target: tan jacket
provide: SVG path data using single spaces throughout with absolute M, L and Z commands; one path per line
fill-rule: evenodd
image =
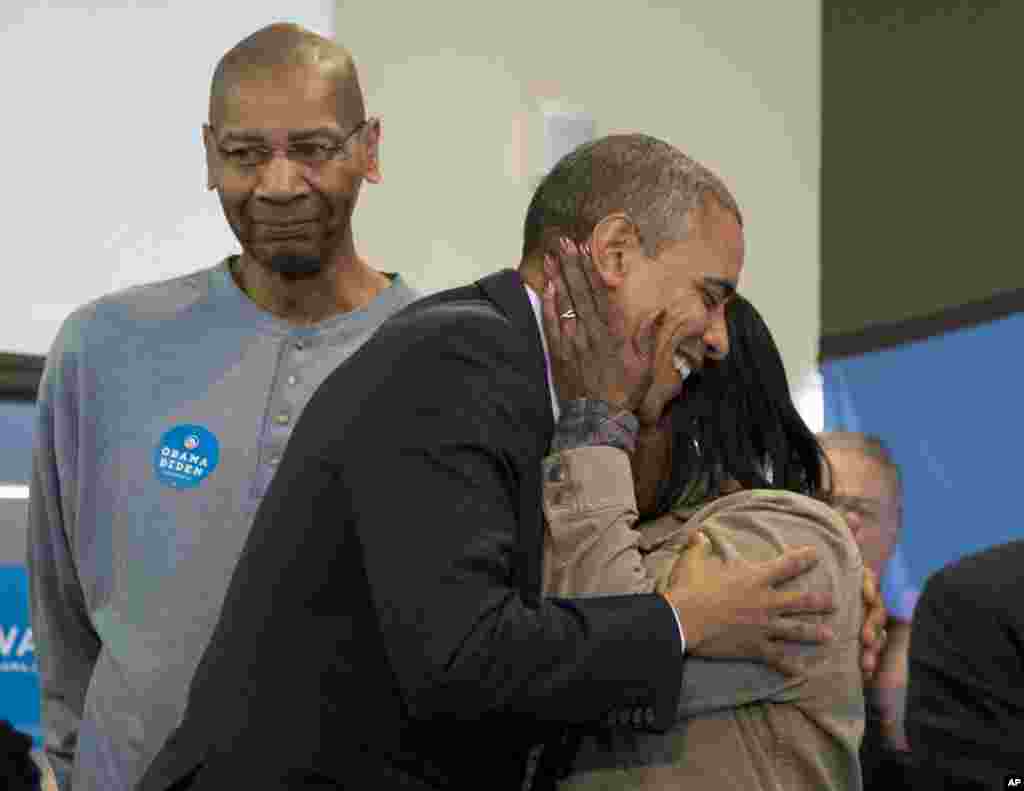
M 546 461 L 544 503 L 548 527 L 545 550 L 545 593 L 550 596 L 597 595 L 647 592 L 664 583 L 691 530 L 703 529 L 721 563 L 740 558 L 754 563 L 777 557 L 785 548 L 811 544 L 818 548 L 819 562 L 815 569 L 789 585 L 794 589 L 829 590 L 834 596 L 837 611 L 826 618 L 837 638 L 826 647 L 793 647 L 806 655 L 806 673 L 789 679 L 759 663 L 708 660 L 687 657 L 678 724 L 665 735 L 612 727 L 606 739 L 587 739 L 563 791 L 595 791 L 599 789 L 810 789 L 860 789 L 862 785 L 858 751 L 864 728 L 864 702 L 859 661 L 863 568 L 857 546 L 843 519 L 826 505 L 805 496 L 771 490 L 743 491 L 723 497 L 693 513 L 670 514 L 634 529 L 637 516 L 628 456 L 611 447 L 587 447 L 555 454 Z

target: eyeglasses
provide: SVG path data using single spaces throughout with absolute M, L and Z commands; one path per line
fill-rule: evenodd
M 366 126 L 377 121 L 372 118 L 361 122 L 341 139 L 328 139 L 329 132 L 325 131 L 323 136 L 315 136 L 308 140 L 292 141 L 286 148 L 285 155 L 289 160 L 308 167 L 315 168 L 333 160 L 346 159 L 352 155 L 347 149 L 348 143 Z M 243 171 L 255 169 L 266 165 L 273 159 L 275 149 L 262 142 L 240 140 L 217 145 L 220 154 L 229 165 Z

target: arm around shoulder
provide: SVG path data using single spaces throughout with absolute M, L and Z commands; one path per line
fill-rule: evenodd
M 492 319 L 460 314 L 458 322 L 442 322 L 426 331 L 409 327 L 376 353 L 391 360 L 388 375 L 383 377 L 367 355 L 346 370 L 350 377 L 373 376 L 373 398 L 361 402 L 359 420 L 346 423 L 336 458 L 327 460 L 344 472 L 380 624 L 400 685 L 417 720 L 443 714 L 468 720 L 496 710 L 519 713 L 554 722 L 597 720 L 611 709 L 638 701 L 651 702 L 657 690 L 677 688 L 681 658 L 671 610 L 657 597 L 606 597 L 601 600 L 531 600 L 519 583 L 523 560 L 518 537 L 532 515 L 523 513 L 523 486 L 540 485 L 540 467 L 550 435 L 547 388 L 541 365 L 512 328 Z M 388 481 L 402 482 L 402 497 L 387 496 L 381 485 Z M 636 645 L 647 643 L 651 658 L 637 662 Z M 401 526 L 402 553 L 396 555 L 394 526 Z
M 788 595 L 827 594 L 836 605 L 831 613 L 800 616 L 813 628 L 829 627 L 836 639 L 824 644 L 771 642 L 773 650 L 781 652 L 785 665 L 795 668 L 786 674 L 753 660 L 760 657 L 755 647 L 764 638 L 755 631 L 749 639 L 756 642 L 734 644 L 732 637 L 723 645 L 695 646 L 696 655 L 715 658 L 704 678 L 704 662 L 689 660 L 682 704 L 689 715 L 719 707 L 735 699 L 735 686 L 719 672 L 725 659 L 749 677 L 743 684 L 744 702 L 774 698 L 784 689 L 802 689 L 801 694 L 815 695 L 815 687 L 803 684 L 809 672 L 824 665 L 836 665 L 834 669 L 848 675 L 863 708 L 859 679 L 854 667 L 861 613 L 860 600 L 862 565 L 857 547 L 841 519 L 824 504 L 789 492 L 747 491 L 721 498 L 694 515 L 690 521 L 706 535 L 706 543 L 675 563 L 686 538 L 684 532 L 648 554 L 646 561 L 663 589 L 670 576 L 685 594 L 691 587 L 698 595 L 707 582 L 733 575 L 737 593 L 745 587 L 756 565 L 775 560 L 788 550 L 803 546 L 813 546 L 819 560 L 812 569 L 778 587 Z M 756 589 L 730 617 L 742 620 L 764 617 L 755 608 Z M 684 626 L 693 614 L 685 605 L 681 609 Z M 701 551 L 709 557 L 698 563 L 692 553 Z M 698 596 L 706 609 L 715 605 Z M 765 623 L 770 633 L 773 624 Z

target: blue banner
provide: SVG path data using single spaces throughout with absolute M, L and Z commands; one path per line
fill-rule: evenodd
M 30 622 L 27 574 L 25 567 L 18 565 L 0 565 L 0 719 L 9 720 L 16 729 L 31 736 L 38 748 L 43 743 L 40 722 L 40 685 L 35 650 Z
M 889 349 L 823 363 L 826 430 L 848 430 L 877 434 L 887 443 L 901 469 L 904 486 L 902 557 L 910 586 L 920 588 L 929 575 L 964 554 L 1024 536 L 1024 519 L 1017 499 L 1024 434 L 1021 406 L 1024 399 L 1024 370 L 1019 363 L 1024 333 L 1024 313 Z

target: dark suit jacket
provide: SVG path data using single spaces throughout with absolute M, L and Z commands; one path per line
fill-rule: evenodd
M 908 740 L 916 758 L 955 777 L 975 780 L 979 787 L 1000 787 L 1005 773 L 1024 772 L 1024 541 L 1014 541 L 963 558 L 929 577 L 916 606 L 912 622 L 906 724 Z
M 518 273 L 509 270 L 415 303 L 385 323 L 374 337 L 324 382 L 300 418 L 279 470 L 263 501 L 229 588 L 216 631 L 195 675 L 184 720 L 139 785 L 143 791 L 164 791 L 202 764 L 192 788 L 489 788 L 521 788 L 529 746 L 559 735 L 566 724 L 596 721 L 617 709 L 657 729 L 672 725 L 680 691 L 682 658 L 675 619 L 665 600 L 654 594 L 579 600 L 540 600 L 542 557 L 541 462 L 549 447 L 553 425 L 540 333 Z

